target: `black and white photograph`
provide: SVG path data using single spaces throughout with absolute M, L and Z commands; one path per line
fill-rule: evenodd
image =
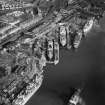
M 0 105 L 105 105 L 105 0 L 0 0 Z

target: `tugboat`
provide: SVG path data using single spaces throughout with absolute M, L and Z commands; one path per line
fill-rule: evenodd
M 79 88 L 72 96 L 70 100 L 69 99 L 69 104 L 67 105 L 78 105 L 79 102 L 80 104 L 80 94 L 81 90 Z

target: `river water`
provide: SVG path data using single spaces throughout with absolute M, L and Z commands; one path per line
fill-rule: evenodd
M 84 87 L 82 92 L 81 95 L 84 100 L 86 103 L 86 105 L 104 105 L 105 97 L 105 54 L 105 34 L 104 32 L 100 32 L 96 30 L 92 30 L 92 32 L 90 32 L 87 38 L 82 41 L 80 46 L 78 50 L 76 52 L 63 50 L 60 51 L 60 60 L 59 64 L 55 66 L 53 65 L 48 65 L 46 69 L 45 67 L 44 78 L 44 80 L 42 85 L 35 95 L 33 96 L 27 104 L 28 105 L 65 105 L 64 102 L 72 93 L 72 87 L 76 87 L 77 88 L 82 86 Z M 102 29 L 104 30 L 104 25 L 102 25 Z

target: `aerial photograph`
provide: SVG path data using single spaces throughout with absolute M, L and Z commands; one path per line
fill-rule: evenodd
M 0 0 L 0 105 L 105 105 L 105 0 Z

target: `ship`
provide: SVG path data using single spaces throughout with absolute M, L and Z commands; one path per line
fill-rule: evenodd
M 60 28 L 59 32 L 60 30 L 59 34 L 61 35 L 59 35 L 60 39 L 60 42 L 63 47 L 67 44 L 67 31 L 65 27 L 66 26 L 61 25 L 63 26 L 60 26 Z

